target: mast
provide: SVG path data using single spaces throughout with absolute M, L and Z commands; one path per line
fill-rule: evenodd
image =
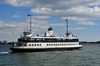
M 30 17 L 30 33 L 31 31 L 31 15 Z
M 68 36 L 68 20 L 66 21 L 67 23 L 67 38 Z
M 31 15 L 26 15 L 30 17 L 30 33 L 31 31 Z
M 66 35 L 68 38 L 68 19 L 65 19 L 66 23 Z

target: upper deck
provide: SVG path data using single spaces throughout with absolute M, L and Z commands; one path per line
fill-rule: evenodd
M 38 39 L 77 39 L 77 37 L 45 37 L 35 36 L 37 37 L 31 36 L 33 37 L 22 37 L 20 38 L 25 38 Z
M 49 27 L 48 30 L 49 31 L 44 33 L 46 34 L 39 36 L 40 35 L 33 36 L 31 32 L 23 32 L 23 36 L 21 36 L 18 40 L 18 42 L 78 42 L 79 41 L 76 36 L 73 36 L 73 33 L 68 33 L 68 34 L 63 36 L 59 36 L 59 37 L 54 35 L 53 28 L 51 27 Z

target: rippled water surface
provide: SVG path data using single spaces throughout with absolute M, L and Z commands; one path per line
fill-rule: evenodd
M 78 50 L 74 50 L 60 51 L 54 51 L 38 52 L 13 52 L 10 50 L 9 49 L 9 45 L 5 45 L 1 44 L 0 47 L 0 66 L 100 66 L 100 45 L 99 43 L 97 44 L 83 44 L 83 47 L 82 48 Z

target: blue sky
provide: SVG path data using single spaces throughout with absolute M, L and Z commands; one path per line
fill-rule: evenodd
M 100 39 L 100 8 L 100 4 L 98 0 L 0 0 L 0 41 L 6 40 L 9 41 L 17 41 L 18 37 L 19 38 L 23 31 L 29 28 L 29 17 L 27 16 L 28 14 L 32 16 L 32 31 L 34 35 L 38 34 L 42 34 L 47 31 L 48 27 L 51 26 L 52 26 L 55 33 L 58 36 L 63 35 L 61 36 L 65 35 L 66 29 L 66 22 L 63 20 L 68 19 L 69 25 L 69 29 L 71 33 L 72 31 L 75 36 L 76 34 L 80 41 L 99 41 Z M 59 30 L 59 34 L 58 32 Z

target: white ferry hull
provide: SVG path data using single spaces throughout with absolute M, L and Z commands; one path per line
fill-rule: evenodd
M 78 49 L 82 47 L 82 45 L 79 45 L 79 42 L 64 42 L 60 43 L 59 41 L 59 43 L 55 42 L 56 43 L 27 43 L 27 46 L 12 46 L 11 44 L 10 48 L 12 51 L 21 52 L 31 52 L 44 51 L 48 51 L 61 50 L 69 50 Z M 41 44 L 41 46 L 32 46 L 32 44 L 35 45 L 36 44 L 37 45 Z M 31 44 L 31 46 L 28 45 Z M 24 44 L 24 43 L 23 42 L 23 44 Z

